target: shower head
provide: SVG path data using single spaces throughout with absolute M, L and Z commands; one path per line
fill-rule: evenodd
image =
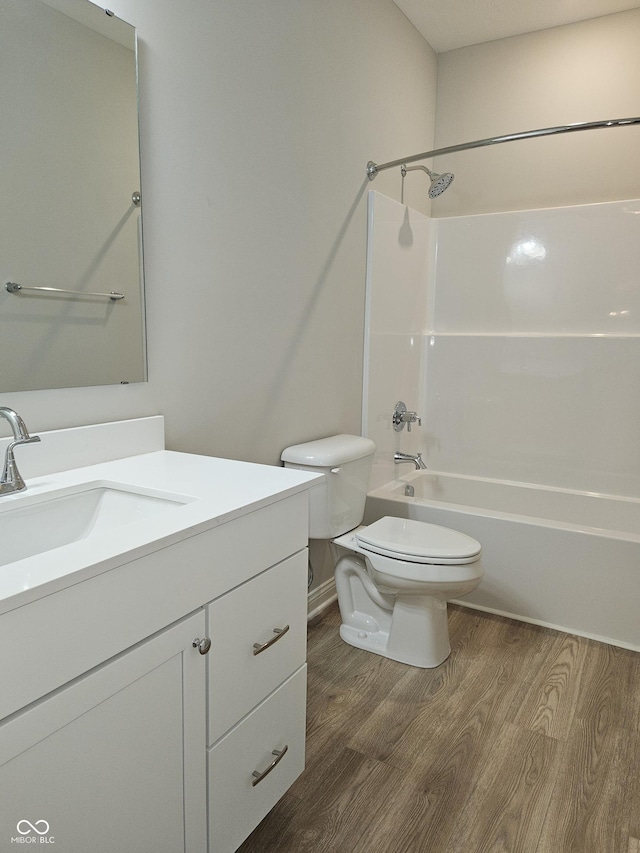
M 454 174 L 447 172 L 442 174 L 432 173 L 431 176 L 431 182 L 428 194 L 431 199 L 435 198 L 443 193 L 449 186 L 454 178 Z
M 427 173 L 431 181 L 428 193 L 429 199 L 434 199 L 443 193 L 449 186 L 454 178 L 454 174 L 447 172 L 440 174 L 432 172 L 426 167 L 421 165 L 411 166 L 402 165 L 400 170 L 404 179 L 407 171 L 416 170 L 421 170 Z

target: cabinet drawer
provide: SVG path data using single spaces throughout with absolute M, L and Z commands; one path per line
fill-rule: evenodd
M 213 853 L 233 853 L 292 784 L 304 769 L 306 699 L 306 665 L 304 665 L 208 752 L 209 796 L 209 850 Z M 286 746 L 286 751 L 272 770 L 258 782 L 252 773 L 263 773 L 278 757 L 274 752 L 282 752 Z
M 307 550 L 291 557 L 211 603 L 207 608 L 208 634 L 212 642 L 212 650 L 209 656 L 209 717 L 208 742 L 210 746 L 305 662 L 306 654 L 307 578 Z M 256 645 L 265 648 L 256 654 Z

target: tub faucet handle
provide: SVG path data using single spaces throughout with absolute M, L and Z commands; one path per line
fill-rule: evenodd
M 416 423 L 421 427 L 421 418 L 413 411 L 408 411 L 404 402 L 400 401 L 397 402 L 393 412 L 392 421 L 395 431 L 401 431 L 407 424 L 407 431 L 410 432 L 412 423 Z

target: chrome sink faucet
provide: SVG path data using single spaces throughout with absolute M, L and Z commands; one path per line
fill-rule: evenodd
M 19 445 L 40 442 L 40 436 L 30 436 L 23 419 L 11 408 L 0 406 L 0 416 L 6 419 L 11 426 L 14 438 L 7 447 L 2 473 L 0 477 L 0 495 L 26 490 L 26 485 L 18 470 L 14 455 L 14 448 Z
M 423 470 L 428 469 L 422 458 L 421 452 L 414 455 L 400 452 L 396 452 L 394 455 L 394 460 L 395 464 L 406 462 L 410 462 L 414 463 L 416 470 Z

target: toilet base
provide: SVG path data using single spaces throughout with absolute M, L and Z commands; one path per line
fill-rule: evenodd
M 394 606 L 390 630 L 369 631 L 343 623 L 340 627 L 340 637 L 351 646 L 403 663 L 425 669 L 432 669 L 445 661 L 451 653 L 451 646 L 449 642 L 449 626 L 447 622 L 447 602 L 424 595 L 398 597 Z
M 435 668 L 444 662 L 450 654 L 451 649 L 449 639 L 446 602 L 429 596 L 403 596 L 396 599 L 389 629 L 368 630 L 364 627 L 351 625 L 344 621 L 340 628 L 340 636 L 343 641 L 357 648 L 371 652 L 405 664 L 421 668 Z
M 446 599 L 440 595 L 429 595 L 409 593 L 385 594 L 378 590 L 369 576 L 364 559 L 360 555 L 348 554 L 339 560 L 335 571 L 336 585 L 342 622 L 340 629 L 340 637 L 350 645 L 406 664 L 422 668 L 434 668 L 444 662 L 450 654 Z

